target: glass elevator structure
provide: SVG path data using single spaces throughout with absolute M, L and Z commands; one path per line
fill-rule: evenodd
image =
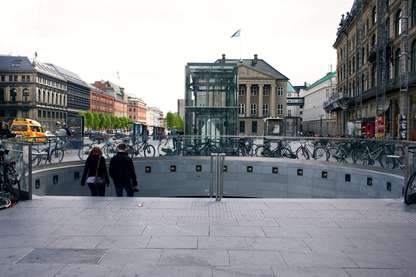
M 238 135 L 238 118 L 237 77 L 238 69 L 237 64 L 213 63 L 188 63 L 186 66 L 185 91 L 185 133 L 186 137 L 199 138 L 203 140 L 208 139 L 213 139 L 228 136 L 234 136 Z

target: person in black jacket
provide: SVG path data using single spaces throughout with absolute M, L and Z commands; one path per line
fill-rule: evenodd
M 117 148 L 118 152 L 110 161 L 109 171 L 110 175 L 113 180 L 115 187 L 116 193 L 118 197 L 123 197 L 123 188 L 126 192 L 128 197 L 133 197 L 134 193 L 133 187 L 136 187 L 135 191 L 138 191 L 138 185 L 134 167 L 132 159 L 128 156 L 127 149 L 127 145 L 123 144 L 119 144 Z
M 83 186 L 87 183 L 89 187 L 91 192 L 91 196 L 105 196 L 105 187 L 109 185 L 110 182 L 107 170 L 105 158 L 103 157 L 101 149 L 98 147 L 94 147 L 91 151 L 86 161 L 81 181 L 81 185 Z M 96 171 L 98 167 L 98 172 Z

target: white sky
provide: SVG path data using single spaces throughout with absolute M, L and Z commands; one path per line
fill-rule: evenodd
M 38 51 L 38 61 L 51 62 L 75 72 L 89 83 L 100 79 L 110 80 L 126 88 L 127 93 L 143 98 L 149 105 L 158 106 L 165 112 L 177 110 L 177 99 L 184 96 L 184 68 L 187 62 L 212 62 L 225 53 L 228 58 L 244 58 L 251 58 L 255 53 L 289 78 L 294 85 L 313 82 L 328 72 L 331 64 L 336 68 L 335 50 L 332 48 L 340 16 L 351 8 L 352 0 L 158 0 L 10 0 L 0 2 L 0 54 L 25 55 L 32 59 L 34 51 Z M 238 28 L 242 28 L 240 52 L 240 40 L 229 38 Z M 120 71 L 120 81 L 117 80 L 116 71 Z

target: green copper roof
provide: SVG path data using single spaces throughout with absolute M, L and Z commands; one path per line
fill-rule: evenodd
M 290 82 L 288 82 L 287 85 L 287 93 L 295 93 L 296 91 Z
M 325 76 L 314 83 L 308 86 L 307 89 L 308 90 L 313 88 L 335 77 L 336 77 L 336 72 L 330 72 L 325 75 Z

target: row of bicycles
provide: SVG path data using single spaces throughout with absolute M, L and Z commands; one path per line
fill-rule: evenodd
M 156 157 L 156 147 L 150 143 L 146 140 L 136 141 L 138 142 L 133 143 L 131 137 L 124 137 L 119 139 L 111 138 L 103 142 L 94 140 L 89 143 L 84 143 L 78 151 L 78 157 L 82 160 L 86 160 L 92 148 L 96 147 L 100 147 L 103 153 L 106 158 L 110 158 L 114 156 L 117 152 L 117 146 L 122 143 L 127 145 L 127 152 L 131 158 L 144 157 Z
M 21 199 L 21 194 L 20 177 L 16 169 L 16 162 L 7 158 L 9 151 L 1 147 L 0 150 L 0 209 L 5 209 L 10 207 L 16 203 Z
M 176 141 L 162 140 L 157 147 L 159 156 L 172 155 L 203 156 L 208 156 L 213 153 L 224 153 L 228 156 L 234 156 L 282 158 L 310 160 L 318 160 L 342 163 L 351 163 L 364 165 L 377 166 L 394 169 L 400 167 L 400 160 L 393 158 L 396 156 L 403 156 L 405 151 L 403 147 L 392 142 L 363 140 L 333 140 L 323 139 L 301 140 L 270 139 L 266 138 L 262 139 L 243 138 L 207 139 L 189 139 L 178 138 Z

